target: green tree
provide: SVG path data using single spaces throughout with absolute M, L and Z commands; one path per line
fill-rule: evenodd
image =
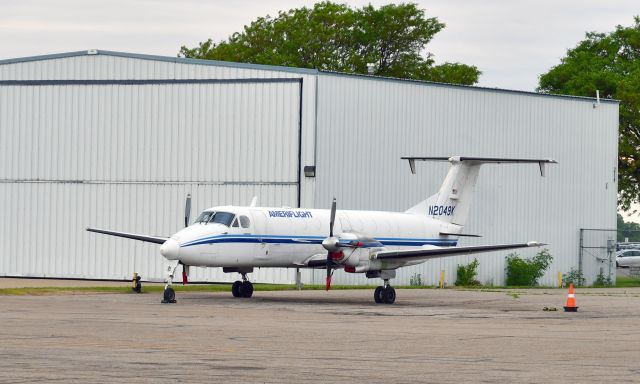
M 620 100 L 619 131 L 619 191 L 618 205 L 624 210 L 629 210 L 632 203 L 640 202 L 640 32 L 640 18 L 635 16 L 633 25 L 629 27 L 617 26 L 614 32 L 606 33 L 587 32 L 585 39 L 574 48 L 568 50 L 566 56 L 561 59 L 561 63 L 553 67 L 540 77 L 538 91 L 583 96 L 594 96 L 596 88 L 604 96 Z
M 432 54 L 424 50 L 435 34 L 446 26 L 434 17 L 426 17 L 425 12 L 412 3 L 386 5 L 376 8 L 370 5 L 354 10 L 347 5 L 326 1 L 315 4 L 313 8 L 302 7 L 279 13 L 277 17 L 260 17 L 244 28 L 243 32 L 236 32 L 227 39 L 216 44 L 210 39 L 192 48 L 182 46 L 179 55 L 192 58 L 308 68 L 315 68 L 323 70 L 367 74 L 369 63 L 375 64 L 374 75 L 466 84 L 475 84 L 481 72 L 476 67 L 458 63 L 435 64 Z
M 630 242 L 640 242 L 640 224 L 632 222 L 625 222 L 622 216 L 619 213 L 617 216 L 617 242 L 624 242 L 625 238 L 628 238 Z

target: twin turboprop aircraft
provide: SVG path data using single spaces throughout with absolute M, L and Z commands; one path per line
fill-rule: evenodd
M 465 157 L 451 157 L 404 157 L 415 175 L 415 161 L 449 161 L 449 170 L 438 192 L 404 212 L 390 212 L 338 210 L 334 199 L 330 210 L 316 209 L 255 207 L 255 197 L 250 207 L 222 206 L 210 208 L 202 212 L 193 224 L 189 225 L 190 197 L 188 197 L 185 218 L 185 228 L 168 238 L 88 228 L 87 231 L 160 244 L 160 252 L 165 259 L 165 286 L 163 302 L 175 302 L 175 292 L 171 286 L 179 264 L 183 264 L 183 281 L 187 282 L 188 266 L 221 267 L 225 273 L 241 273 L 242 279 L 232 284 L 233 297 L 252 297 L 253 287 L 246 275 L 258 267 L 311 268 L 326 269 L 326 290 L 330 289 L 332 275 L 337 268 L 349 273 L 364 273 L 369 278 L 381 278 L 384 284 L 375 288 L 374 299 L 376 303 L 393 304 L 397 294 L 388 281 L 395 277 L 398 268 L 422 263 L 434 258 L 528 247 L 538 247 L 545 244 L 531 241 L 525 243 L 458 247 L 458 237 L 470 236 L 461 232 L 466 222 L 480 167 L 488 163 L 538 163 L 542 177 L 547 163 L 557 163 L 553 160 Z

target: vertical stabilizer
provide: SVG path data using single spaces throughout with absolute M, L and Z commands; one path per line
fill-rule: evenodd
M 457 156 L 453 157 L 402 157 L 409 160 L 412 173 L 415 173 L 415 161 L 448 161 L 450 165 L 449 170 L 438 192 L 409 209 L 405 212 L 425 215 L 444 222 L 464 226 L 466 222 L 474 194 L 481 164 L 492 163 L 537 163 L 540 168 L 541 175 L 544 176 L 544 164 L 551 163 L 558 163 L 554 160 L 542 159 L 520 159 L 465 157 Z

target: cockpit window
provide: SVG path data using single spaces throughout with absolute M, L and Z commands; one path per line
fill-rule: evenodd
M 239 227 L 238 221 L 237 217 L 233 222 L 232 227 Z
M 209 219 L 209 223 L 216 223 L 221 224 L 226 226 L 230 226 L 235 216 L 233 213 L 225 212 L 217 212 Z
M 195 223 L 207 223 L 215 213 L 216 212 L 207 211 L 205 211 L 201 213 L 196 220 Z

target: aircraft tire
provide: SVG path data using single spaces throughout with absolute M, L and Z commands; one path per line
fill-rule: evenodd
M 377 304 L 379 304 L 383 302 L 382 297 L 382 293 L 384 289 L 382 286 L 379 286 L 375 289 L 374 294 L 374 299 Z
M 392 304 L 395 302 L 396 296 L 395 289 L 389 285 L 382 291 L 382 298 L 384 303 L 387 304 Z
M 241 285 L 239 290 L 241 297 L 248 298 L 252 297 L 253 291 L 253 287 L 252 283 L 248 281 L 244 281 Z
M 175 297 L 175 292 L 173 288 L 172 287 L 168 287 L 164 290 L 162 303 L 174 303 L 176 302 Z
M 242 282 L 240 281 L 235 281 L 232 286 L 232 293 L 233 297 L 237 297 L 235 298 L 241 297 L 240 288 L 242 286 Z

